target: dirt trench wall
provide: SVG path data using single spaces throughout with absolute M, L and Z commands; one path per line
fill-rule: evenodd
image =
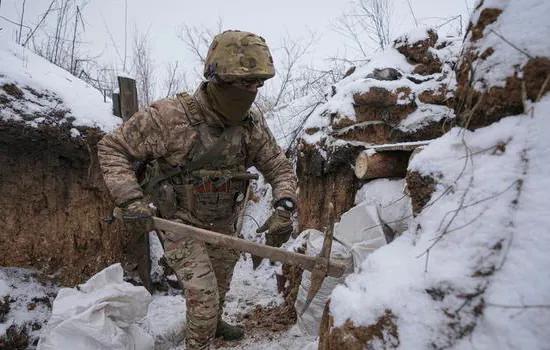
M 85 141 L 69 137 L 68 128 L 60 127 L 35 128 L 12 122 L 0 121 L 0 213 L 2 225 L 0 229 L 0 265 L 7 266 L 33 267 L 56 276 L 63 285 L 73 285 L 82 282 L 95 273 L 110 264 L 121 260 L 124 245 L 130 235 L 117 223 L 109 225 L 102 221 L 112 212 L 113 204 L 102 179 L 97 160 L 96 144 L 102 135 L 96 130 L 80 130 L 85 133 Z

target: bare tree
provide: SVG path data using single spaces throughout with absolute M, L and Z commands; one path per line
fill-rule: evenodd
M 327 84 L 333 83 L 343 76 L 344 69 L 333 64 L 331 68 L 318 70 L 305 61 L 317 40 L 317 35 L 311 32 L 305 37 L 294 37 L 290 35 L 285 36 L 278 46 L 271 46 L 272 51 L 275 62 L 276 74 L 275 78 L 267 81 L 265 87 L 261 89 L 255 105 L 265 114 L 285 106 L 293 100 L 311 93 L 318 93 L 320 97 Z M 194 73 L 198 80 L 202 77 L 202 70 L 210 43 L 215 35 L 223 31 L 223 21 L 219 18 L 216 31 L 203 26 L 197 27 L 186 25 L 179 28 L 178 36 L 184 43 L 189 53 L 195 58 L 197 65 L 194 65 Z
M 40 16 L 40 18 L 39 22 L 35 25 L 27 36 L 25 40 L 22 44 L 22 46 L 26 46 L 29 41 L 30 40 L 34 37 L 35 33 L 40 29 L 46 20 L 48 16 L 51 12 L 53 8 L 53 6 L 56 2 L 58 0 L 52 0 L 46 11 Z
M 342 15 L 334 27 L 335 31 L 352 41 L 357 51 L 363 56 L 367 56 L 369 52 L 369 48 L 366 43 L 369 41 L 375 44 L 376 48 L 383 50 L 391 43 L 391 20 L 393 13 L 393 2 L 390 0 L 355 0 L 350 10 Z
M 148 32 L 142 33 L 136 30 L 133 39 L 133 71 L 135 75 L 138 94 L 138 99 L 140 107 L 144 107 L 150 105 L 153 101 L 155 97 L 155 86 L 154 65 Z
M 188 90 L 188 86 L 185 74 L 181 69 L 178 61 L 174 61 L 176 62 L 171 62 L 166 65 L 166 77 L 163 83 L 163 88 L 165 92 L 165 96 L 170 96 L 175 94 L 184 90 Z
M 77 77 L 83 80 L 102 93 L 105 102 L 111 97 L 114 91 L 118 89 L 118 84 L 116 70 L 110 66 L 107 65 L 95 64 L 96 60 L 88 65 L 83 69 L 79 73 Z
M 24 16 L 25 10 L 26 0 L 23 0 L 22 5 L 22 9 L 20 19 L 19 29 L 18 33 L 17 42 L 19 44 L 21 44 L 22 31 L 23 27 Z
M 83 43 L 80 39 L 84 33 L 85 29 L 82 11 L 91 0 L 54 0 L 43 15 L 38 23 L 25 40 L 23 44 L 25 45 L 31 40 L 33 45 L 32 49 L 38 54 L 55 64 L 65 69 L 74 75 L 78 75 L 83 63 L 95 59 L 82 54 L 80 49 Z M 46 19 L 51 12 L 56 14 L 53 33 L 46 28 L 42 33 L 37 30 L 45 23 Z
M 196 59 L 197 63 L 194 67 L 193 71 L 197 77 L 202 77 L 202 67 L 203 67 L 208 49 L 215 35 L 223 31 L 223 20 L 219 17 L 217 23 L 215 30 L 204 26 L 190 26 L 186 24 L 182 25 L 178 30 L 177 36 L 185 45 L 188 51 Z

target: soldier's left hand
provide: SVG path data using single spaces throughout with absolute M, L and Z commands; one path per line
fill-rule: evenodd
M 291 212 L 281 208 L 276 208 L 270 218 L 259 228 L 258 228 L 256 232 L 259 233 L 263 232 L 267 230 L 266 235 L 266 244 L 270 246 L 279 247 L 286 242 L 289 238 L 293 230 L 292 222 L 291 217 L 292 213 Z

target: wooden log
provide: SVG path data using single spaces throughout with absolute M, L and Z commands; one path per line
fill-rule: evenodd
M 121 118 L 126 121 L 132 117 L 134 113 L 138 112 L 138 103 L 136 83 L 134 79 L 126 77 L 119 76 L 118 79 L 120 93 L 119 97 Z
M 371 152 L 363 151 L 357 156 L 355 166 L 355 174 L 359 179 L 364 180 L 389 177 L 405 177 L 411 151 L 405 151 Z
M 316 266 L 318 258 L 288 251 L 227 235 L 160 218 L 154 217 L 154 224 L 156 229 L 170 232 L 186 237 L 206 242 L 214 245 L 246 252 L 276 261 L 278 261 L 302 268 L 312 272 Z M 346 269 L 346 265 L 342 263 L 329 260 L 327 265 L 327 275 L 334 277 L 341 277 Z

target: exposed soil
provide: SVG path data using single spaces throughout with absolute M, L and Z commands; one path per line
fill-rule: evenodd
M 407 40 L 399 39 L 394 42 L 394 46 L 399 52 L 405 56 L 410 63 L 418 65 L 415 69 L 414 74 L 428 75 L 441 72 L 442 63 L 430 50 L 430 48 L 434 48 L 438 40 L 437 33 L 431 30 L 428 33 L 428 38 L 424 40 L 412 43 L 409 43 Z
M 102 134 L 96 129 L 81 129 L 82 138 L 71 138 L 69 131 L 71 124 L 53 125 L 44 124 L 40 127 L 31 127 L 19 122 L 0 120 L 0 193 L 0 212 L 5 219 L 0 234 L 0 265 L 7 266 L 33 267 L 50 274 L 56 273 L 62 285 L 72 285 L 82 282 L 109 264 L 122 260 L 123 247 L 130 234 L 118 224 L 107 225 L 103 220 L 111 213 L 113 204 L 102 179 L 97 160 L 96 144 Z
M 442 83 L 435 91 L 431 89 L 426 90 L 419 94 L 418 98 L 422 103 L 439 105 L 443 105 L 448 107 L 452 107 L 453 103 L 453 96 L 449 96 L 449 91 L 446 83 Z
M 299 287 L 301 283 L 303 269 L 283 263 L 282 268 L 283 275 L 276 275 L 279 292 L 283 294 L 284 302 L 276 307 L 264 307 L 256 305 L 253 310 L 248 313 L 243 315 L 239 321 L 244 327 L 245 333 L 253 337 L 264 341 L 275 337 L 276 332 L 280 332 L 288 329 L 296 323 L 297 319 L 297 315 L 294 306 L 297 296 Z M 234 345 L 235 346 L 239 345 L 239 342 L 233 342 L 229 343 L 221 339 L 215 339 L 214 344 L 214 348 Z M 305 247 L 301 247 L 295 252 L 305 254 Z
M 259 328 L 275 332 L 285 330 L 296 323 L 297 319 L 297 315 L 294 306 L 297 296 L 301 280 L 303 270 L 297 267 L 284 264 L 282 267 L 283 275 L 278 277 L 283 288 L 281 291 L 283 295 L 284 301 L 281 305 L 274 307 L 265 307 L 257 306 L 249 313 L 243 316 L 245 330 L 250 330 Z M 306 251 L 302 249 L 297 251 L 302 254 Z
M 525 113 L 524 100 L 536 101 L 550 90 L 550 59 L 546 57 L 530 57 L 523 66 L 515 66 L 513 74 L 505 79 L 505 86 L 488 86 L 483 76 L 475 75 L 477 65 L 491 56 L 499 55 L 491 46 L 482 52 L 478 50 L 484 39 L 484 31 L 488 25 L 497 21 L 503 10 L 494 8 L 485 8 L 481 12 L 477 23 L 470 23 L 468 30 L 470 40 L 466 44 L 457 72 L 457 85 L 455 109 L 459 125 L 472 130 L 489 125 L 505 117 Z M 484 87 L 483 91 L 473 88 L 474 85 Z
M 474 82 L 469 79 L 472 68 L 472 63 L 478 55 L 471 51 L 458 70 L 458 87 L 456 93 L 456 100 L 455 109 L 460 125 L 472 130 L 489 125 L 505 117 L 524 113 L 524 97 L 534 102 L 550 90 L 550 84 L 548 80 L 550 76 L 550 59 L 546 57 L 537 57 L 529 60 L 523 68 L 506 79 L 505 87 L 497 86 L 489 87 L 485 93 L 481 93 L 471 88 Z
M 319 350 L 330 350 L 334 349 L 343 350 L 357 350 L 370 349 L 374 342 L 386 349 L 395 349 L 400 345 L 398 329 L 396 323 L 396 317 L 390 310 L 386 310 L 377 320 L 374 324 L 367 326 L 356 326 L 348 319 L 343 326 L 337 327 L 333 327 L 333 320 L 328 311 L 328 302 L 321 322 L 320 331 Z
M 486 27 L 490 24 L 495 22 L 498 18 L 502 11 L 501 9 L 493 8 L 485 8 L 481 13 L 479 19 L 475 25 L 470 22 L 468 30 L 471 31 L 470 41 L 476 41 L 483 37 L 483 32 Z
M 418 171 L 411 171 L 407 173 L 406 178 L 407 190 L 408 190 L 412 205 L 413 213 L 415 216 L 418 215 L 423 208 L 430 200 L 432 195 L 435 190 L 434 185 L 435 185 L 435 181 L 433 177 L 421 175 Z

